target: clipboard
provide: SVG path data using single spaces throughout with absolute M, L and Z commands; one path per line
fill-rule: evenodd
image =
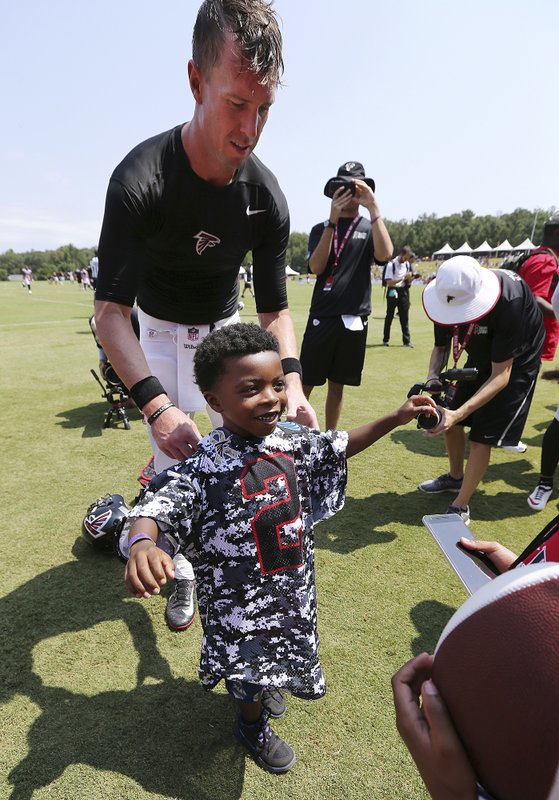
M 442 551 L 459 579 L 470 596 L 499 573 L 489 559 L 482 554 L 475 555 L 460 548 L 459 541 L 462 536 L 474 540 L 475 538 L 468 527 L 458 514 L 443 514 L 425 515 L 421 520 Z

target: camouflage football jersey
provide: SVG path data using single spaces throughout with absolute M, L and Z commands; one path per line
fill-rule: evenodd
M 139 516 L 154 518 L 161 531 L 172 534 L 184 554 L 194 562 L 199 610 L 204 633 L 199 676 L 206 689 L 214 686 L 223 678 L 282 688 L 301 698 L 318 698 L 326 692 L 318 654 L 313 524 L 331 516 L 343 507 L 347 476 L 346 459 L 347 433 L 332 431 L 320 433 L 292 423 L 281 423 L 273 434 L 263 439 L 244 439 L 221 427 L 202 439 L 194 456 L 154 477 L 140 503 L 132 509 L 126 525 Z

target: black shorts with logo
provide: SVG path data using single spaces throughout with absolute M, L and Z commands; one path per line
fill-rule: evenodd
M 515 446 L 521 438 L 530 407 L 539 370 L 539 364 L 531 370 L 512 371 L 509 382 L 506 387 L 487 403 L 462 421 L 461 425 L 470 427 L 469 441 L 495 446 Z M 473 396 L 488 378 L 488 374 L 481 374 L 475 381 L 458 383 L 456 392 L 450 404 L 450 409 L 457 409 Z
M 362 317 L 363 330 L 351 331 L 346 328 L 341 317 L 317 317 L 309 316 L 302 344 L 300 359 L 303 372 L 303 384 L 309 386 L 323 385 L 327 379 L 345 385 L 360 386 L 361 378 L 365 355 L 368 328 L 367 317 Z

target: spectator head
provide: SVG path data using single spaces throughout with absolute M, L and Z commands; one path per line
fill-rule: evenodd
M 398 257 L 399 262 L 402 263 L 407 261 L 411 263 L 418 256 L 412 251 L 411 247 L 406 245 L 402 248 Z
M 444 325 L 454 325 L 474 322 L 487 314 L 495 305 L 501 295 L 501 285 L 497 274 L 492 270 L 481 266 L 474 257 L 461 255 L 450 258 L 442 264 L 437 273 L 435 280 L 426 285 L 423 294 L 423 304 L 428 317 L 434 322 Z
M 559 212 L 557 212 L 547 220 L 544 226 L 543 233 L 543 239 L 542 244 L 546 246 L 550 247 L 559 252 Z

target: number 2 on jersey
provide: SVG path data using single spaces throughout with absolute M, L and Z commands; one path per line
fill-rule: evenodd
M 251 520 L 252 530 L 254 536 L 262 573 L 267 574 L 299 567 L 303 564 L 302 537 L 302 527 L 300 523 L 300 503 L 295 468 L 292 460 L 282 452 L 259 458 L 246 464 L 240 479 L 243 496 L 248 499 L 264 494 L 279 497 L 263 505 Z M 286 526 L 294 526 L 299 519 L 298 530 L 286 537 Z M 277 486 L 278 482 L 284 482 L 280 495 Z

